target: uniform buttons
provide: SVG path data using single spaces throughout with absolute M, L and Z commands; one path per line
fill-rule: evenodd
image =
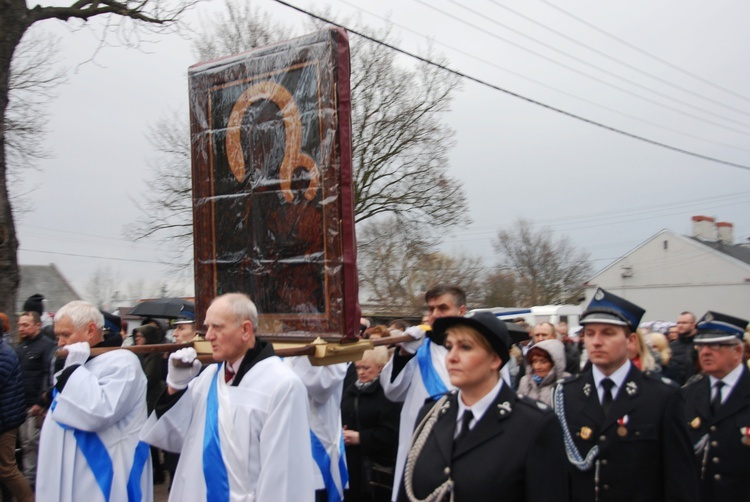
M 599 441 L 602 442 L 606 441 L 606 437 L 605 435 L 601 435 L 599 438 Z
M 714 432 L 718 429 L 717 428 L 714 424 L 714 426 L 711 426 L 709 430 L 712 432 Z
M 601 462 L 601 465 L 606 466 L 608 463 L 609 462 L 605 459 L 604 458 Z
M 713 463 L 718 464 L 719 462 L 719 458 L 717 457 L 713 457 L 712 460 Z
M 603 487 L 604 490 L 609 490 L 609 488 L 610 488 L 608 484 L 604 484 Z
M 717 447 L 718 445 L 718 441 L 711 441 L 710 445 L 712 446 L 710 447 Z
M 445 467 L 443 471 L 446 476 L 449 476 L 451 471 L 450 467 Z
M 721 475 L 719 474 L 715 474 L 714 476 L 714 480 L 719 481 L 721 480 Z
M 635 436 L 640 436 L 641 432 L 640 434 L 640 431 L 636 431 L 635 434 Z

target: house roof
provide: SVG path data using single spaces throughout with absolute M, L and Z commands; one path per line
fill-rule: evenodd
M 698 245 L 702 245 L 708 248 L 705 252 L 712 253 L 716 256 L 724 255 L 724 259 L 737 260 L 744 266 L 750 266 L 750 248 L 739 244 L 730 245 L 715 241 L 708 241 L 698 238 L 679 234 L 667 229 L 663 229 L 642 242 L 622 256 L 614 260 L 603 268 L 591 276 L 587 283 L 588 287 L 593 287 L 596 278 L 611 268 L 617 265 L 633 253 L 655 239 L 667 234 L 674 238 L 685 240 Z
M 27 298 L 38 293 L 43 295 L 46 299 L 45 310 L 53 313 L 70 301 L 82 299 L 54 264 L 48 265 L 19 265 L 21 278 L 16 303 L 16 310 L 19 312 L 23 310 L 23 306 Z
M 715 250 L 728 255 L 745 263 L 750 265 L 750 247 L 738 244 L 728 244 L 717 241 L 707 241 L 694 237 L 689 237 L 693 240 L 709 247 Z

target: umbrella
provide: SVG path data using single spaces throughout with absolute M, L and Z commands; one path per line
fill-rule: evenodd
M 135 306 L 129 313 L 131 315 L 145 317 L 175 319 L 183 316 L 194 317 L 195 307 L 194 303 L 183 299 L 174 297 L 176 298 L 164 298 L 145 301 Z

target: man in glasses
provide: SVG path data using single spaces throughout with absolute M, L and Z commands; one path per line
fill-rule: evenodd
M 743 349 L 742 340 L 748 321 L 716 312 L 707 312 L 697 324 L 698 333 L 695 338 L 695 346 L 703 373 L 695 376 L 683 389 L 686 405 L 686 418 L 697 458 L 701 466 L 700 475 L 701 501 L 744 500 L 750 492 L 750 393 L 750 374 L 742 362 Z

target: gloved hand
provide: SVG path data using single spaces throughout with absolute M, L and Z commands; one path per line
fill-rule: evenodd
M 197 353 L 194 348 L 190 347 L 178 350 L 169 356 L 168 371 L 166 382 L 168 386 L 176 390 L 182 390 L 186 388 L 191 380 L 200 373 L 201 363 L 197 358 Z
M 405 329 L 404 335 L 408 335 L 414 339 L 413 341 L 403 342 L 399 344 L 402 349 L 410 354 L 414 354 L 424 342 L 425 332 L 420 326 L 413 326 Z
M 88 342 L 78 342 L 65 346 L 68 355 L 65 360 L 64 369 L 74 365 L 82 365 L 87 361 L 90 355 L 90 347 Z

